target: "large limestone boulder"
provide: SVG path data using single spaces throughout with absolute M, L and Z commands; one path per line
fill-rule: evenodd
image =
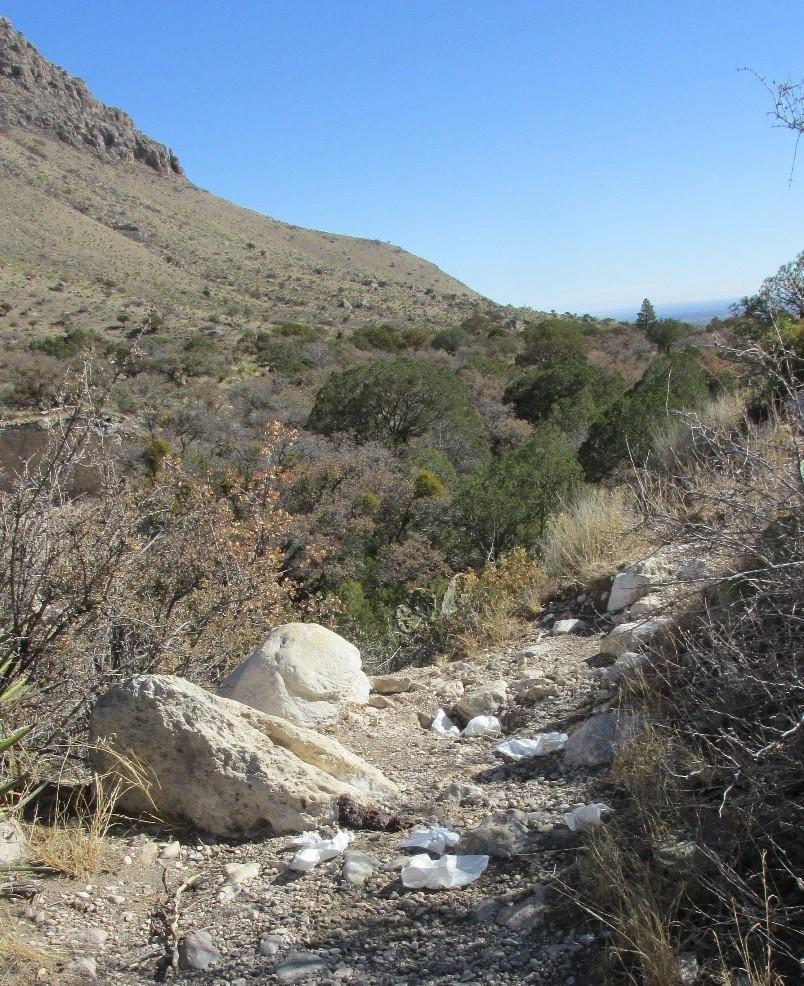
M 186 821 L 203 830 L 221 836 L 297 832 L 338 821 L 338 799 L 346 796 L 359 803 L 395 796 L 397 789 L 383 774 L 331 738 L 232 701 L 215 696 L 181 678 L 164 675 L 140 675 L 121 682 L 100 698 L 91 716 L 90 739 L 93 763 L 101 771 L 117 769 L 120 761 L 104 749 L 104 740 L 116 753 L 133 758 L 151 780 L 148 792 L 133 786 L 124 797 L 122 806 L 131 812 L 158 812 L 163 818 Z
M 350 703 L 367 704 L 370 692 L 370 682 L 362 669 L 359 649 L 332 631 L 317 624 L 290 623 L 275 628 L 261 646 L 255 649 L 218 689 L 219 695 L 267 713 L 313 728 L 335 717 L 341 708 Z

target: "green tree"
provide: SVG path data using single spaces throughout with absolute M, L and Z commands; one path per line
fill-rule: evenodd
M 685 340 L 691 331 L 691 326 L 679 320 L 671 318 L 656 319 L 646 327 L 646 335 L 649 341 L 655 345 L 660 353 L 669 354 L 673 348 Z
M 376 440 L 397 448 L 425 434 L 435 426 L 460 430 L 472 444 L 482 443 L 482 423 L 463 383 L 456 373 L 449 368 L 405 357 L 387 362 L 379 362 L 333 374 L 317 394 L 308 422 L 310 430 L 325 434 L 347 431 L 352 432 L 361 440 Z
M 580 326 L 572 319 L 555 317 L 544 319 L 527 327 L 522 334 L 524 345 L 523 351 L 516 358 L 516 364 L 526 366 L 539 364 L 552 359 L 583 355 L 585 348 L 585 340 Z
M 569 498 L 582 482 L 582 471 L 576 457 L 556 429 L 545 426 L 521 446 L 504 454 L 492 464 L 483 468 L 464 481 L 455 498 L 453 519 L 458 532 L 458 541 L 470 563 L 499 558 L 500 554 L 518 545 L 533 547 L 541 537 L 550 514 L 561 507 L 562 500 Z
M 635 321 L 637 327 L 646 331 L 657 321 L 656 313 L 652 304 L 648 298 L 644 298 L 640 310 L 637 315 Z
M 537 425 L 549 420 L 567 435 L 581 440 L 590 423 L 598 417 L 606 407 L 622 395 L 626 387 L 624 378 L 589 364 L 583 356 L 548 359 L 509 385 L 504 392 L 504 401 L 512 404 L 518 417 Z
M 649 365 L 642 378 L 631 391 L 608 408 L 599 420 L 591 426 L 588 436 L 579 449 L 579 457 L 589 481 L 596 482 L 606 477 L 621 465 L 631 460 L 640 463 L 647 459 L 657 424 L 671 411 L 698 406 L 710 394 L 711 384 L 695 352 L 688 350 L 658 357 Z

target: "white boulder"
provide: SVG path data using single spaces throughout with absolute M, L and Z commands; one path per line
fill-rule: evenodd
M 634 563 L 615 576 L 607 603 L 607 612 L 611 613 L 627 608 L 649 592 L 652 586 L 667 578 L 667 573 L 658 558 L 652 558 Z
M 125 680 L 108 691 L 95 706 L 90 721 L 90 746 L 92 761 L 99 771 L 120 770 L 118 758 L 103 749 L 105 740 L 116 753 L 133 759 L 151 780 L 147 791 L 132 785 L 122 798 L 121 806 L 130 811 L 186 821 L 203 830 L 219 836 L 299 832 L 338 821 L 338 800 L 345 795 L 359 802 L 396 795 L 398 789 L 383 774 L 331 738 L 241 704 L 215 696 L 181 678 L 164 675 L 142 675 Z
M 313 728 L 334 718 L 343 707 L 351 703 L 365 705 L 369 700 L 370 682 L 362 669 L 359 649 L 332 631 L 317 624 L 290 623 L 275 628 L 262 645 L 255 649 L 229 676 L 219 688 L 218 695 L 241 703 L 271 715 Z

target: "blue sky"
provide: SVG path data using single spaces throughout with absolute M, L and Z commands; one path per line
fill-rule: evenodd
M 129 111 L 140 128 L 174 148 L 192 181 L 228 199 L 292 223 L 399 243 L 500 302 L 583 312 L 637 305 L 645 295 L 658 302 L 732 297 L 753 291 L 769 273 L 804 249 L 804 155 L 789 187 L 794 135 L 771 127 L 767 93 L 741 66 L 776 79 L 804 77 L 804 2 L 795 0 L 278 0 L 5 0 L 1 10 L 46 56 L 85 80 L 100 99 Z

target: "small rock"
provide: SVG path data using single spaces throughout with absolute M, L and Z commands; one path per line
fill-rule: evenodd
M 476 716 L 483 715 L 495 715 L 507 699 L 508 691 L 508 683 L 501 678 L 468 692 L 458 703 L 457 708 L 461 716 L 468 721 Z
M 267 934 L 262 936 L 258 945 L 258 952 L 267 957 L 274 957 L 286 946 L 286 942 L 282 935 L 274 934 Z
M 470 783 L 460 782 L 453 782 L 441 791 L 438 797 L 438 801 L 455 801 L 462 805 L 480 804 L 484 803 L 488 800 L 482 789 L 478 786 Z
M 464 693 L 464 687 L 462 682 L 458 680 L 452 681 L 436 678 L 431 681 L 431 687 L 435 694 L 446 702 L 451 702 L 456 701 L 462 697 Z
M 552 633 L 556 636 L 583 633 L 589 629 L 588 625 L 585 621 L 578 619 L 565 619 L 556 621 L 553 626 Z
M 617 748 L 624 743 L 638 735 L 642 728 L 642 721 L 639 717 L 622 710 L 603 712 L 589 719 L 570 735 L 565 749 L 564 764 L 570 767 L 596 767 L 610 763 Z
M 147 840 L 142 845 L 140 852 L 140 862 L 145 865 L 151 865 L 155 863 L 160 854 L 160 850 L 157 844 L 151 840 Z M 171 858 L 166 856 L 162 858 Z
M 201 930 L 189 932 L 179 946 L 179 960 L 180 968 L 187 970 L 205 970 L 214 964 L 221 961 L 223 957 L 215 945 L 211 936 L 208 932 Z
M 67 970 L 82 978 L 93 979 L 97 979 L 97 963 L 95 958 L 86 956 L 76 956 L 67 966 Z
M 356 887 L 363 886 L 380 865 L 380 861 L 369 854 L 359 850 L 347 850 L 344 854 L 342 873 L 347 882 Z
M 293 952 L 280 964 L 276 968 L 276 973 L 281 983 L 293 983 L 311 976 L 329 974 L 329 967 L 317 954 L 305 952 Z
M 21 829 L 12 821 L 2 821 L 0 825 L 0 866 L 7 866 L 21 859 L 25 853 L 26 844 L 25 837 Z
M 536 837 L 529 829 L 525 813 L 516 809 L 493 812 L 478 825 L 461 837 L 460 848 L 462 853 L 487 855 L 507 859 L 533 850 Z
M 392 709 L 396 708 L 396 704 L 389 698 L 381 694 L 372 694 L 369 699 L 368 703 L 369 707 L 377 709 Z
M 178 841 L 174 841 L 167 844 L 160 850 L 159 857 L 164 860 L 170 860 L 179 858 L 181 854 L 181 845 Z
M 409 677 L 382 676 L 370 678 L 371 689 L 374 694 L 384 696 L 393 695 L 411 691 L 412 682 Z
M 517 904 L 508 908 L 503 908 L 497 913 L 495 920 L 497 924 L 514 931 L 523 931 L 530 930 L 542 921 L 545 904 L 546 888 L 542 886 L 537 886 L 529 897 Z
M 256 862 L 249 863 L 230 863 L 225 865 L 223 869 L 228 883 L 235 886 L 244 884 L 258 876 L 260 872 L 260 864 Z
M 87 929 L 84 933 L 84 939 L 88 945 L 100 948 L 104 948 L 108 940 L 109 934 L 105 929 L 97 927 Z
M 655 643 L 663 633 L 667 632 L 672 622 L 668 617 L 659 617 L 638 622 L 630 621 L 615 626 L 609 634 L 601 640 L 600 648 L 602 653 L 617 657 L 628 651 L 639 651 L 645 646 Z

